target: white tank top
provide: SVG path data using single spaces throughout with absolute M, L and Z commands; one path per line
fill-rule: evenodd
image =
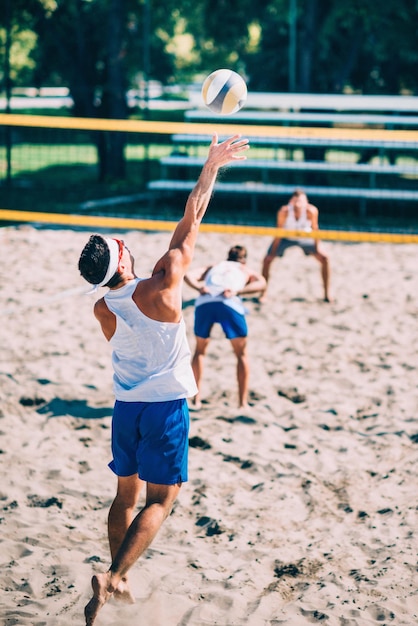
M 308 218 L 306 208 L 303 208 L 300 215 L 298 219 L 296 219 L 293 205 L 289 203 L 288 207 L 288 211 L 284 226 L 285 229 L 292 230 L 299 230 L 307 232 L 312 232 L 312 224 L 310 219 Z M 299 238 L 299 239 L 289 237 L 288 239 L 294 241 L 298 241 L 301 243 L 312 243 L 313 239 L 306 238 L 306 239 Z
M 211 294 L 212 295 L 218 295 L 222 293 L 227 289 L 236 292 L 242 290 L 247 281 L 247 277 L 241 268 L 241 263 L 234 261 L 222 261 L 210 269 L 205 278 L 205 285 Z
M 175 400 L 195 396 L 197 389 L 191 366 L 191 354 L 187 339 L 184 318 L 178 324 L 153 320 L 142 313 L 133 300 L 132 296 L 140 279 L 136 278 L 119 289 L 108 291 L 104 297 L 107 306 L 116 316 L 116 330 L 110 341 L 112 349 L 112 363 L 114 371 L 114 392 L 117 400 L 129 402 L 153 402 Z
M 222 295 L 225 290 L 237 292 L 243 289 L 247 282 L 247 275 L 242 269 L 242 264 L 238 262 L 225 260 L 221 262 L 210 269 L 205 278 L 205 285 L 210 293 L 199 295 L 195 302 L 196 307 L 209 302 L 220 301 L 244 315 L 245 309 L 241 300 L 238 296 L 226 297 Z

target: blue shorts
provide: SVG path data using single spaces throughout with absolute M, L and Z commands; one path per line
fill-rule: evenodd
M 315 242 L 309 243 L 297 240 L 282 238 L 279 243 L 278 247 L 276 251 L 276 256 L 283 257 L 285 250 L 290 247 L 295 246 L 300 247 L 303 251 L 305 255 L 314 255 L 317 251 L 315 244 Z M 269 248 L 268 253 L 271 253 L 272 245 Z
M 112 420 L 112 448 L 113 460 L 108 466 L 117 476 L 126 477 L 137 473 L 140 479 L 155 484 L 169 485 L 182 483 L 188 481 L 188 448 L 189 414 L 186 399 L 164 402 L 130 402 L 116 401 L 114 408 Z
M 217 301 L 203 304 L 196 307 L 195 311 L 194 328 L 194 332 L 196 336 L 205 339 L 209 338 L 212 327 L 215 323 L 220 323 L 227 339 L 233 339 L 239 337 L 246 337 L 248 333 L 247 325 L 245 315 L 239 313 L 230 306 L 226 305 L 222 302 Z

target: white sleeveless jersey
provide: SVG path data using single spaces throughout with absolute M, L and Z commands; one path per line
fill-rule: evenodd
M 218 295 L 222 293 L 227 289 L 236 292 L 242 290 L 247 281 L 247 277 L 241 267 L 241 263 L 234 261 L 222 261 L 210 269 L 205 278 L 205 285 L 211 294 L 212 295 Z
M 245 310 L 241 300 L 238 296 L 234 296 L 226 298 L 222 295 L 225 290 L 229 290 L 237 292 L 243 289 L 246 284 L 248 279 L 246 274 L 242 269 L 242 264 L 235 261 L 222 261 L 210 269 L 205 278 L 205 286 L 210 293 L 199 295 L 195 303 L 196 307 L 209 302 L 219 301 L 243 314 Z
M 112 349 L 112 363 L 114 371 L 114 392 L 117 400 L 129 402 L 154 402 L 175 400 L 194 396 L 198 392 L 191 366 L 191 354 L 186 335 L 185 323 L 183 319 L 178 323 L 172 323 L 156 321 L 143 314 L 131 298 L 140 279 L 136 278 L 119 289 L 109 290 L 104 297 L 107 306 L 116 316 L 116 330 L 110 341 Z
M 301 212 L 300 217 L 296 219 L 293 205 L 289 203 L 288 207 L 288 211 L 284 226 L 285 229 L 292 230 L 299 230 L 307 232 L 312 232 L 312 225 L 311 221 L 308 217 L 306 208 L 303 208 Z M 288 239 L 293 241 L 297 241 L 301 243 L 311 243 L 315 240 L 308 238 L 304 239 L 300 238 L 298 239 L 290 237 Z

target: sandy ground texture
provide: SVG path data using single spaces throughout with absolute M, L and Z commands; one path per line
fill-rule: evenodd
M 191 413 L 190 478 L 154 543 L 131 571 L 136 605 L 106 604 L 97 620 L 98 626 L 242 626 L 326 624 L 330 626 L 411 625 L 418 622 L 417 568 L 418 334 L 418 246 L 412 245 L 329 243 L 325 245 L 331 257 L 333 304 L 323 303 L 318 262 L 293 248 L 273 264 L 268 302 L 247 301 L 251 368 L 250 410 L 238 411 L 234 355 L 218 327 L 213 333 L 202 388 L 202 410 Z M 112 396 L 110 352 L 91 311 L 96 296 L 86 296 L 77 268 L 79 254 L 91 232 L 34 228 L 28 225 L 0 229 L 0 398 L 0 533 L 0 621 L 1 625 L 64 626 L 83 623 L 83 608 L 90 596 L 90 575 L 109 566 L 106 526 L 107 513 L 114 494 L 115 478 L 108 468 Z M 248 264 L 259 271 L 269 238 L 235 234 L 200 234 L 193 267 L 222 260 L 231 244 L 243 244 L 249 248 Z M 120 232 L 137 258 L 137 273 L 145 277 L 167 247 L 170 233 Z M 184 313 L 193 350 L 193 290 L 184 287 Z

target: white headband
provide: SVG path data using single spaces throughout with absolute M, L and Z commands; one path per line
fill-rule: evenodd
M 116 272 L 118 268 L 119 262 L 119 246 L 118 242 L 114 239 L 108 238 L 103 238 L 106 242 L 109 249 L 110 256 L 108 268 L 104 277 L 100 283 L 94 284 L 91 290 L 87 292 L 89 294 L 94 293 L 98 288 L 103 286 L 113 277 Z

